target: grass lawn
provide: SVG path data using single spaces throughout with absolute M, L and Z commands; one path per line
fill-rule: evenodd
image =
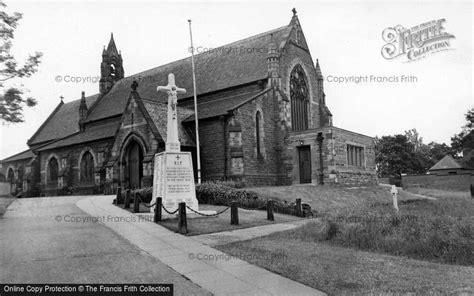
M 354 188 L 338 186 L 324 186 L 299 185 L 295 186 L 259 187 L 246 188 L 246 190 L 258 192 L 259 197 L 266 199 L 276 199 L 280 200 L 293 201 L 297 198 L 301 198 L 302 202 L 306 202 L 310 204 L 313 210 L 317 211 L 318 216 L 323 216 L 335 213 L 342 210 L 363 204 L 372 203 L 392 203 L 392 196 L 390 193 L 390 188 L 386 186 L 375 186 L 359 188 Z M 411 200 L 417 200 L 421 198 L 407 192 L 400 191 L 398 197 L 400 202 Z
M 459 295 L 464 292 L 468 295 L 474 295 L 474 268 L 470 267 L 440 264 L 394 256 L 362 251 L 336 246 L 329 243 L 306 241 L 289 235 L 292 231 L 277 233 L 260 238 L 215 247 L 224 252 L 237 256 L 242 253 L 251 254 L 248 261 L 252 264 L 262 267 L 286 277 L 326 292 L 330 295 L 366 295 L 370 293 L 377 295 L 384 293 L 415 293 L 409 295 Z M 312 227 L 319 227 L 316 223 Z M 268 261 L 264 258 L 273 258 Z
M 239 208 L 239 225 L 230 225 L 230 209 L 216 217 L 202 217 L 190 218 L 188 215 L 187 223 L 189 236 L 213 233 L 227 231 L 277 223 L 281 223 L 303 219 L 295 216 L 286 215 L 274 213 L 275 222 L 267 220 L 267 215 L 266 211 L 256 210 L 248 210 Z M 172 231 L 178 232 L 178 221 L 176 217 L 175 219 L 168 219 L 158 223 L 162 226 Z M 199 210 L 214 210 L 219 212 L 225 209 L 225 206 L 199 204 Z M 140 204 L 140 213 L 146 213 L 150 211 L 142 204 Z M 129 210 L 129 211 L 133 213 L 133 202 Z
M 250 189 L 271 198 L 294 199 L 300 197 L 311 204 L 321 218 L 296 229 L 273 234 L 265 237 L 218 246 L 216 248 L 229 254 L 254 253 L 249 262 L 334 295 L 347 294 L 413 293 L 425 295 L 474 294 L 474 200 L 464 193 L 434 190 L 418 191 L 414 193 L 432 196 L 438 198 L 434 200 L 421 199 L 407 192 L 401 192 L 401 200 L 410 202 L 401 203 L 399 214 L 394 213 L 388 187 L 346 188 L 301 186 L 254 188 Z M 374 220 L 350 221 L 349 217 L 373 218 L 382 216 L 384 220 Z M 332 219 L 343 216 L 342 220 Z M 415 219 L 402 219 L 408 216 Z
M 429 188 L 411 187 L 404 190 L 414 193 L 428 196 L 438 198 L 442 197 L 440 198 L 446 197 L 451 198 L 455 197 L 456 198 L 471 198 L 470 191 L 467 190 L 463 191 L 453 191 Z

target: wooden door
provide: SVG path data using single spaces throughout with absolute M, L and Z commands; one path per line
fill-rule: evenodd
M 311 183 L 311 153 L 310 146 L 303 146 L 298 148 L 299 160 L 300 183 Z
M 129 172 L 129 185 L 131 189 L 138 188 L 140 188 L 140 184 L 142 173 L 141 169 L 142 167 L 142 153 L 138 143 L 133 143 L 129 151 L 129 158 L 128 162 Z

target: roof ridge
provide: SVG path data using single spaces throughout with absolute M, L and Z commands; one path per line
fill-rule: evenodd
M 213 50 L 216 50 L 223 47 L 228 47 L 234 44 L 239 43 L 246 41 L 248 41 L 262 37 L 276 31 L 282 30 L 288 28 L 289 24 L 284 26 L 280 27 L 255 35 L 239 40 L 213 48 Z M 142 74 L 162 67 L 169 66 L 176 63 L 185 61 L 186 60 L 190 59 L 192 58 L 188 56 L 188 57 L 183 58 L 164 64 L 158 66 L 129 76 L 123 78 L 118 81 L 119 83 L 120 81 L 129 79 L 140 74 Z M 197 54 L 193 57 L 197 58 L 210 53 L 208 52 L 203 52 L 201 53 Z
M 60 107 L 64 105 L 65 103 L 61 100 L 60 102 L 41 125 L 31 137 L 31 138 L 27 140 L 27 145 L 31 145 L 30 144 L 32 141 L 40 132 L 46 125 L 46 124 L 53 116 L 55 114 L 59 111 Z
M 12 155 L 5 158 L 1 160 L 0 161 L 1 162 L 8 161 L 9 158 L 12 158 L 19 155 L 32 150 L 30 149 L 32 148 L 29 148 L 23 151 Z

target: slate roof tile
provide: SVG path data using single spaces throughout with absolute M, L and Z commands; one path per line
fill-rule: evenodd
M 166 142 L 167 136 L 167 104 L 157 102 L 153 102 L 148 100 L 142 100 L 143 103 L 146 109 L 153 121 L 158 130 L 159 133 L 164 141 Z M 181 146 L 195 146 L 193 139 L 189 136 L 181 125 L 182 122 L 191 115 L 195 112 L 185 108 L 177 107 L 179 129 L 178 130 L 179 135 L 178 136 Z
M 465 168 L 449 155 L 447 155 L 439 161 L 433 166 L 428 170 L 431 171 L 436 170 L 453 169 L 463 169 Z
M 251 37 L 217 48 L 213 51 L 195 55 L 197 94 L 203 94 L 267 78 L 267 48 L 271 38 L 271 33 L 278 43 L 283 44 L 291 27 L 285 26 L 280 28 Z M 133 80 L 137 80 L 139 84 L 138 91 L 142 98 L 156 100 L 160 102 L 167 102 L 166 93 L 158 93 L 155 88 L 159 85 L 167 85 L 168 74 L 173 73 L 178 86 L 187 89 L 186 93 L 179 98 L 193 97 L 193 87 L 191 65 L 191 57 L 183 59 L 145 71 L 120 80 L 112 88 L 96 105 L 87 118 L 88 122 L 122 114 L 125 107 Z
M 49 141 L 65 137 L 78 131 L 79 127 L 78 123 L 79 119 L 79 111 L 80 99 L 78 99 L 58 106 L 56 110 L 48 118 L 28 142 L 29 146 Z M 98 99 L 98 94 L 86 98 L 86 103 L 89 108 Z
M 0 161 L 1 162 L 3 163 L 8 162 L 20 160 L 32 158 L 35 156 L 31 149 L 29 149 L 11 156 Z
M 37 150 L 42 151 L 73 145 L 111 137 L 114 137 L 118 127 L 118 123 L 112 123 L 110 124 L 97 126 L 86 129 L 84 132 L 78 132 L 62 139 L 42 147 Z

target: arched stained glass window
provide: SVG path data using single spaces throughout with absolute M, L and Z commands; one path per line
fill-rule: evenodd
M 83 155 L 81 161 L 81 180 L 88 180 L 93 179 L 94 171 L 94 164 L 93 157 L 91 153 L 87 151 Z
M 57 159 L 53 157 L 53 158 L 50 159 L 48 163 L 48 174 L 47 179 L 48 183 L 53 183 L 58 181 L 58 163 Z
M 291 113 L 292 131 L 300 131 L 308 129 L 309 125 L 308 121 L 309 115 L 309 92 L 306 78 L 302 67 L 298 63 L 293 69 L 290 76 L 290 87 L 291 109 Z

